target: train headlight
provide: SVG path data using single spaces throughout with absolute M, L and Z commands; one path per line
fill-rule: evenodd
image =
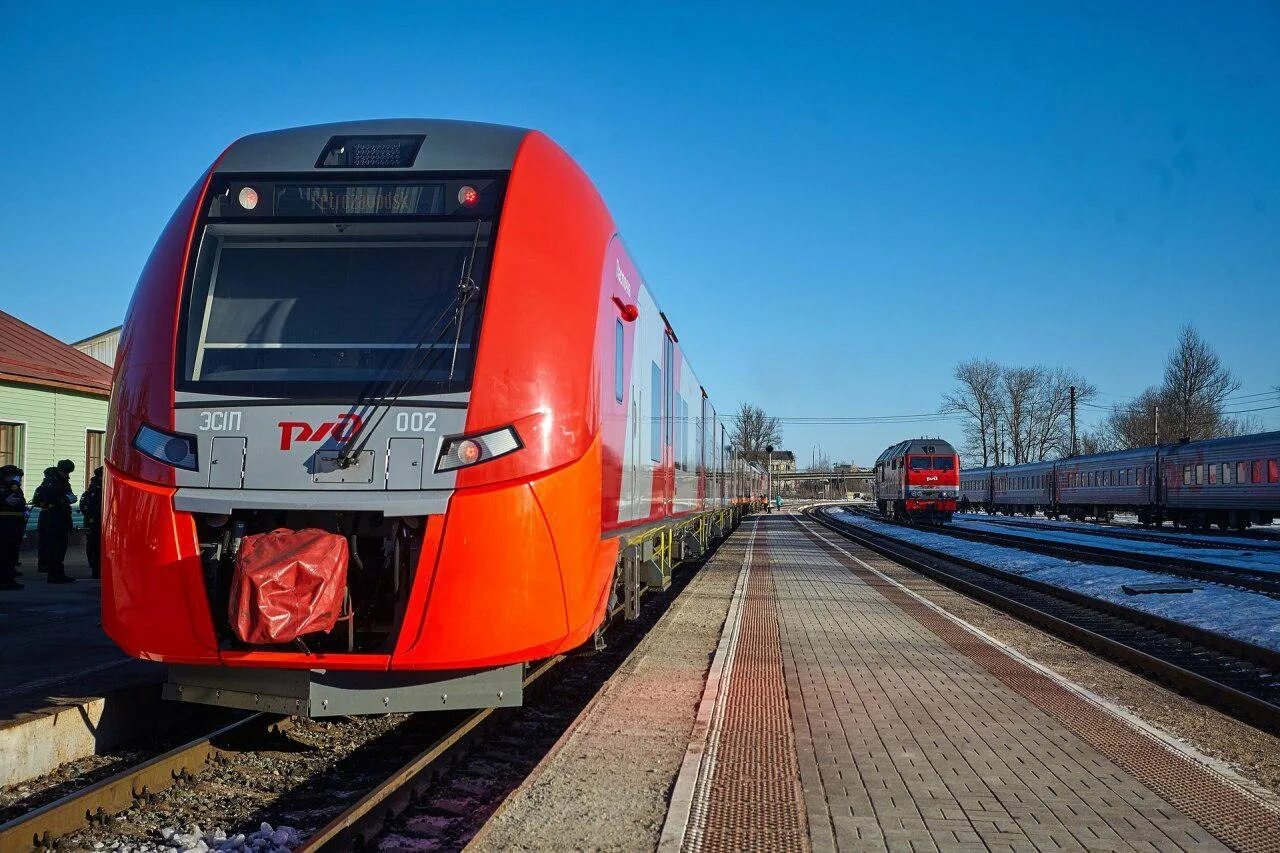
M 490 432 L 449 438 L 444 441 L 436 468 L 437 472 L 456 470 L 506 455 L 519 449 L 523 446 L 513 427 L 506 427 Z
M 197 444 L 195 436 L 164 431 L 143 423 L 135 436 L 133 444 L 136 449 L 145 455 L 157 461 L 171 466 L 188 470 L 198 470 Z

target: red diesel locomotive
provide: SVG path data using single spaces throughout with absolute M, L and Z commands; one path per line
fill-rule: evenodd
M 103 540 L 103 626 L 128 654 L 171 664 L 166 696 L 185 700 L 315 715 L 517 704 L 522 665 L 580 646 L 639 584 L 660 585 L 672 551 L 726 532 L 736 506 L 763 500 L 763 472 L 732 459 L 726 430 L 590 180 L 559 146 L 536 130 L 454 121 L 388 120 L 305 127 L 247 136 L 231 145 L 189 192 L 164 230 L 140 278 L 123 330 L 110 413 Z
M 885 450 L 875 462 L 873 490 L 878 509 L 886 517 L 902 521 L 926 520 L 933 522 L 948 522 L 956 510 L 959 487 L 960 461 L 954 447 L 944 440 L 923 438 L 904 441 Z

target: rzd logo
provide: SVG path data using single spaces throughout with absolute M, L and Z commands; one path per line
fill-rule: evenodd
M 307 422 L 291 421 L 282 421 L 278 423 L 280 430 L 280 450 L 285 451 L 290 450 L 293 442 L 321 442 L 331 438 L 336 444 L 345 444 L 360 430 L 363 422 L 359 415 L 353 413 L 339 414 L 335 421 L 326 422 L 314 427 Z

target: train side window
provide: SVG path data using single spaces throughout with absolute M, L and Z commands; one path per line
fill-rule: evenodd
M 1184 485 L 1190 485 L 1192 478 L 1192 469 L 1190 465 L 1184 466 L 1183 475 L 1183 481 Z
M 1195 485 L 1203 485 L 1205 482 L 1205 465 L 1203 463 L 1195 465 Z
M 1237 484 L 1247 484 L 1249 481 L 1249 462 L 1238 462 L 1236 465 L 1236 480 Z
M 1221 480 L 1221 484 L 1226 485 L 1232 484 L 1233 478 L 1233 465 L 1230 463 L 1222 463 Z
M 615 329 L 615 358 L 614 362 L 615 372 L 614 380 L 615 394 L 616 403 L 622 403 L 624 398 L 624 355 L 625 333 L 622 321 L 617 318 Z
M 662 372 L 657 362 L 651 362 L 651 460 L 655 462 L 662 462 L 662 439 L 663 435 L 662 412 Z
M 1209 485 L 1216 485 L 1218 481 L 1218 463 L 1213 463 L 1208 465 L 1208 469 L 1207 473 Z
M 1280 482 L 1280 460 L 1274 459 L 1270 459 L 1268 462 L 1268 483 L 1275 483 Z

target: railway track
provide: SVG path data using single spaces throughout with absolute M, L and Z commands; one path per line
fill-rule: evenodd
M 1004 533 L 947 525 L 916 523 L 913 528 L 963 539 L 1014 548 L 1061 558 L 1143 570 L 1241 589 L 1280 599 L 1280 574 L 1212 563 L 1202 560 L 1163 555 L 1149 555 L 1078 543 L 1065 543 L 1036 537 L 1028 533 Z M 843 509 L 881 521 L 882 517 L 866 509 L 850 506 Z
M 131 807 L 138 801 L 149 799 L 174 784 L 193 778 L 211 761 L 218 759 L 238 741 L 283 733 L 293 722 L 290 718 L 258 713 L 230 723 L 132 767 L 101 780 L 0 825 L 0 853 L 25 853 L 33 849 L 52 848 L 60 837 L 96 825 L 103 825 L 114 815 Z
M 1043 530 L 1119 539 L 1130 541 L 1159 543 L 1187 547 L 1241 551 L 1254 550 L 1265 552 L 1280 552 L 1280 541 L 1274 538 L 1262 536 L 1246 537 L 1254 541 L 1250 543 L 1226 540 L 1246 538 L 1237 533 L 1218 536 L 1206 535 L 1204 531 L 1193 533 L 1160 533 L 1157 529 L 1128 525 L 1108 525 L 1086 522 L 1075 523 L 1071 526 L 1039 523 L 1034 519 L 1023 519 L 969 512 L 957 514 L 962 519 L 981 523 L 1002 525 L 1025 530 Z
M 260 713 L 244 717 L 26 813 L 0 825 L 0 853 L 54 849 L 71 841 L 79 849 L 86 840 L 119 837 L 116 820 L 147 823 L 146 815 L 166 811 L 162 800 L 174 794 L 186 798 L 207 786 L 204 781 L 213 776 L 215 786 L 228 767 L 256 753 L 295 750 L 299 744 L 288 742 L 311 725 L 302 719 Z M 317 822 L 299 824 L 304 840 L 295 850 L 359 849 L 369 845 L 408 810 L 431 806 L 430 787 L 457 766 L 460 757 L 487 750 L 490 740 L 502 741 L 505 736 L 493 726 L 497 708 L 468 712 L 410 715 L 404 727 L 394 730 L 391 759 L 361 757 L 340 773 L 347 775 L 360 767 L 357 784 L 328 780 L 340 789 L 365 791 L 340 809 L 320 807 Z M 639 620 L 622 622 L 623 603 L 612 609 L 609 650 L 590 655 L 597 662 L 574 668 L 577 685 L 596 677 L 602 683 L 644 634 L 694 573 L 681 571 L 670 589 L 646 600 Z M 531 665 L 522 682 L 527 689 L 567 658 L 562 655 Z M 188 813 L 189 824 L 218 825 L 224 819 L 205 812 Z M 266 807 L 277 817 L 308 810 L 280 802 Z M 186 826 L 171 808 L 162 823 Z M 361 745 L 380 749 L 386 734 Z M 246 821 L 232 817 L 231 824 L 254 825 L 264 815 Z M 539 718 L 546 721 L 560 710 L 541 709 Z M 573 691 L 573 702 L 587 701 L 579 691 Z M 548 684 L 548 690 L 563 692 L 563 688 Z
M 415 803 L 429 785 L 482 734 L 496 709 L 488 708 L 473 712 L 447 731 L 434 743 L 414 756 L 388 776 L 381 783 L 354 802 L 295 849 L 295 853 L 313 853 L 324 849 L 363 850 L 385 828 L 394 822 L 404 811 Z M 542 662 L 527 673 L 523 682 L 525 689 L 566 658 L 561 655 Z
M 844 523 L 816 507 L 805 510 L 805 516 L 826 529 L 906 567 L 1033 624 L 1072 643 L 1085 646 L 1144 675 L 1155 678 L 1264 730 L 1280 733 L 1280 653 L 1147 613 L 1098 599 Z

